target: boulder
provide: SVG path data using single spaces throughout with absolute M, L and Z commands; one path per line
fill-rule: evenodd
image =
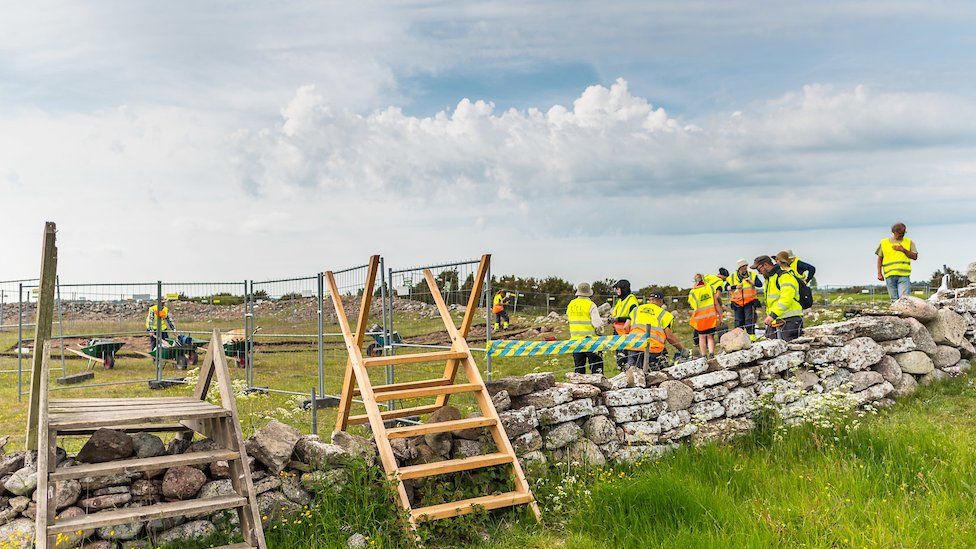
M 657 417 L 668 409 L 668 404 L 664 401 L 658 401 L 634 406 L 618 407 L 612 407 L 608 409 L 610 418 L 617 423 L 651 420 Z
M 871 386 L 861 391 L 852 393 L 853 400 L 860 405 L 881 399 L 893 392 L 893 386 L 889 383 L 883 380 L 882 382 Z M 877 372 L 862 372 L 860 373 L 875 374 Z
M 15 453 L 0 456 L 0 477 L 8 475 L 24 467 L 25 461 L 25 452 L 15 452 Z
M 884 356 L 881 361 L 873 367 L 873 370 L 881 374 L 884 379 L 897 387 L 901 380 L 902 375 L 902 371 L 896 360 L 890 356 Z
M 951 376 L 949 374 L 939 369 L 936 369 L 922 376 L 919 380 L 919 385 L 926 386 L 936 382 L 942 381 L 947 379 Z
M 919 351 L 914 351 L 906 353 L 901 353 L 893 356 L 903 372 L 912 374 L 923 375 L 931 372 L 934 368 L 934 364 L 931 358 L 923 352 Z
M 850 371 L 843 368 L 838 368 L 835 372 L 822 378 L 821 384 L 826 391 L 832 391 L 839 388 L 847 389 L 846 385 L 850 382 L 852 375 Z
M 690 422 L 691 420 L 691 416 L 689 412 L 685 410 L 680 410 L 678 411 L 671 411 L 661 414 L 658 419 L 662 432 L 678 428 Z
M 710 400 L 699 402 L 691 406 L 688 411 L 695 420 L 702 422 L 722 417 L 725 413 L 724 407 L 718 402 Z
M 606 459 L 597 444 L 586 438 L 580 438 L 567 445 L 564 451 L 564 460 L 573 463 L 577 463 L 589 466 L 600 467 L 606 465 Z
M 211 522 L 207 520 L 194 520 L 164 531 L 158 537 L 157 542 L 164 544 L 169 543 L 173 543 L 186 542 L 212 536 L 218 531 L 215 525 Z
M 694 400 L 695 392 L 687 385 L 680 381 L 671 380 L 661 383 L 660 388 L 664 390 L 666 394 L 667 410 L 681 410 L 689 408 Z
M 793 379 L 800 387 L 803 390 L 808 390 L 814 388 L 819 383 L 820 379 L 817 374 L 809 370 L 801 369 L 795 372 Z
M 133 499 L 129 491 L 124 493 L 112 494 L 87 498 L 79 500 L 78 505 L 84 508 L 89 512 L 116 508 L 121 507 L 128 503 Z
M 301 506 L 286 498 L 281 492 L 275 491 L 270 491 L 257 496 L 258 505 L 262 518 L 262 522 L 268 524 L 274 522 L 278 522 L 283 518 L 297 513 L 301 510 Z
M 667 397 L 667 391 L 660 387 L 653 388 L 628 388 L 605 392 L 603 396 L 604 403 L 608 406 L 631 406 L 663 400 Z
M 30 549 L 33 545 L 35 526 L 34 520 L 26 518 L 21 518 L 12 521 L 0 527 L 0 547 L 12 549 Z
M 566 379 L 568 383 L 577 384 L 592 385 L 604 390 L 610 390 L 610 385 L 608 379 L 602 374 L 590 374 L 571 372 L 566 374 Z
M 101 527 L 96 529 L 97 535 L 104 540 L 123 541 L 133 540 L 137 538 L 142 534 L 145 524 L 141 522 L 136 522 L 132 523 L 122 524 Z
M 962 358 L 959 350 L 954 347 L 946 345 L 937 345 L 936 353 L 931 357 L 935 368 L 940 369 L 954 365 Z
M 533 406 L 538 409 L 543 408 L 550 408 L 573 400 L 573 390 L 567 387 L 552 387 L 542 391 L 532 393 L 512 399 L 512 406 L 516 408 L 521 408 L 527 406 Z
M 37 475 L 36 470 L 32 467 L 24 467 L 14 472 L 4 483 L 4 488 L 11 493 L 20 496 L 29 496 L 35 491 L 37 484 Z
M 723 384 L 709 387 L 693 393 L 693 403 L 702 402 L 706 400 L 712 400 L 721 401 L 734 387 L 727 387 Z
M 696 390 L 700 390 L 704 388 L 738 379 L 738 373 L 731 370 L 721 370 L 713 372 L 707 373 L 691 377 L 683 381 Z
M 729 369 L 736 368 L 763 358 L 763 350 L 757 347 L 731 352 L 723 353 L 716 356 L 715 361 L 720 369 Z
M 543 439 L 541 433 L 536 429 L 534 429 L 515 438 L 510 439 L 514 449 L 518 455 L 526 454 L 534 451 L 541 450 L 543 446 Z
M 294 448 L 294 457 L 299 461 L 320 469 L 334 468 L 348 464 L 352 456 L 338 445 L 321 442 L 317 435 L 301 436 Z M 404 439 L 392 439 L 396 440 L 406 440 Z
M 157 436 L 150 433 L 136 433 L 131 436 L 135 457 L 140 458 L 146 458 L 159 456 L 166 453 L 166 447 L 162 440 Z
M 599 445 L 606 444 L 616 439 L 616 425 L 606 416 L 599 415 L 588 418 L 583 426 L 583 434 L 590 440 Z
M 760 378 L 761 367 L 757 366 L 751 366 L 753 367 L 742 368 L 738 370 L 739 376 L 739 382 L 741 386 L 746 386 L 756 384 Z
M 936 345 L 929 330 L 919 321 L 913 318 L 905 319 L 910 329 L 910 336 L 915 345 L 916 349 L 930 355 L 935 353 L 936 349 Z
M 364 437 L 351 434 L 345 431 L 333 431 L 331 438 L 331 442 L 341 448 L 350 455 L 362 458 L 368 464 L 373 464 L 377 455 L 377 450 L 373 441 Z
M 898 299 L 891 304 L 890 308 L 893 313 L 903 317 L 907 317 L 914 318 L 922 322 L 927 322 L 935 319 L 937 315 L 938 309 L 932 304 L 922 299 L 910 295 L 906 295 Z
M 581 399 L 562 404 L 552 408 L 544 409 L 538 411 L 538 420 L 540 425 L 552 425 L 578 419 L 589 416 L 596 415 L 597 409 L 593 403 L 592 399 Z
M 498 413 L 509 410 L 512 404 L 512 400 L 507 391 L 502 390 L 492 395 L 492 403 Z
M 759 341 L 752 346 L 759 349 L 762 353 L 763 358 L 773 358 L 787 352 L 788 350 L 788 345 L 785 341 L 778 340 L 767 340 Z
M 707 372 L 709 368 L 708 362 L 704 357 L 683 362 L 662 370 L 673 379 L 681 379 Z
M 545 448 L 549 450 L 555 450 L 561 448 L 578 439 L 582 436 L 582 429 L 574 422 L 570 421 L 556 425 L 550 429 L 544 436 Z
M 752 342 L 747 332 L 741 328 L 736 328 L 723 334 L 720 338 L 720 344 L 725 351 L 730 352 L 742 350 L 751 348 Z
M 454 439 L 453 444 L 452 459 L 458 459 L 476 456 L 484 454 L 483 443 L 477 440 L 458 439 Z
M 346 542 L 346 549 L 365 549 L 369 546 L 367 540 L 363 535 L 359 533 L 355 533 L 348 538 Z
M 725 415 L 730 418 L 740 416 L 752 412 L 757 407 L 757 396 L 755 390 L 751 387 L 745 388 L 738 388 L 731 391 L 727 397 L 722 401 L 722 405 L 725 410 Z
M 302 435 L 296 428 L 274 420 L 254 433 L 245 443 L 247 453 L 261 463 L 273 474 L 279 474 L 291 460 L 294 449 Z
M 918 384 L 914 376 L 909 374 L 903 374 L 898 383 L 893 383 L 893 388 L 892 395 L 898 398 L 909 396 L 917 390 Z
M 533 392 L 542 391 L 555 385 L 554 373 L 539 373 L 520 376 L 512 376 L 489 382 L 486 384 L 490 394 L 494 395 L 502 390 L 507 391 L 510 397 L 522 396 Z
M 592 385 L 565 383 L 560 383 L 556 387 L 569 389 L 571 395 L 571 399 L 594 398 L 599 396 L 602 392 L 599 387 Z
M 864 370 L 876 364 L 885 356 L 885 352 L 881 345 L 880 345 L 872 339 L 867 337 L 859 337 L 853 339 L 847 343 L 842 348 L 847 350 L 847 364 L 844 366 L 853 371 Z
M 858 371 L 853 374 L 850 381 L 852 385 L 850 390 L 853 392 L 860 392 L 874 385 L 884 382 L 885 380 L 883 376 L 878 372 L 869 370 L 867 371 Z
M 81 494 L 81 486 L 79 482 L 73 478 L 69 480 L 54 482 L 54 488 L 56 504 L 56 509 L 60 511 L 75 504 L 78 500 Z M 35 491 L 32 498 L 36 501 L 39 494 Z
M 622 424 L 623 437 L 625 442 L 629 445 L 636 444 L 653 444 L 657 442 L 662 429 L 660 423 L 656 421 L 636 421 Z
M 843 347 L 825 347 L 812 349 L 806 353 L 805 360 L 808 364 L 820 365 L 832 363 L 844 362 L 848 361 L 850 349 L 845 346 Z
M 207 481 L 206 475 L 201 471 L 193 467 L 183 466 L 176 466 L 167 470 L 164 476 L 162 486 L 162 493 L 165 498 L 172 500 L 184 500 L 194 498 Z
M 85 463 L 100 463 L 124 459 L 132 456 L 134 452 L 133 438 L 121 431 L 102 428 L 95 431 L 79 452 L 76 459 Z
M 302 506 L 310 504 L 312 500 L 311 494 L 302 487 L 300 481 L 294 476 L 290 475 L 282 478 L 281 487 L 281 491 L 288 499 L 297 504 Z
M 94 530 L 77 530 L 59 534 L 58 539 L 57 548 L 72 548 L 80 546 L 82 541 L 94 534 Z M 67 519 L 80 517 L 85 515 L 85 511 L 78 507 L 70 507 L 58 513 L 58 519 Z M 3 546 L 1 541 L 0 546 Z
M 506 433 L 510 439 L 519 436 L 535 429 L 539 424 L 539 420 L 535 407 L 529 406 L 520 409 L 503 412 L 498 415 Z
M 627 463 L 633 463 L 648 460 L 655 460 L 660 458 L 673 451 L 673 447 L 669 445 L 645 444 L 647 445 L 637 445 L 625 447 L 621 447 L 617 453 L 615 458 L 618 462 Z
M 854 326 L 854 335 L 857 337 L 869 337 L 877 342 L 897 339 L 905 337 L 909 334 L 909 329 L 904 320 L 897 317 L 889 316 L 860 316 L 848 321 Z
M 971 358 L 976 357 L 976 348 L 970 340 L 964 337 L 960 346 L 959 345 L 959 350 L 962 358 L 967 359 Z
M 912 351 L 917 349 L 915 342 L 911 337 L 906 337 L 900 339 L 881 342 L 881 346 L 886 354 L 894 354 Z
M 759 378 L 767 379 L 779 373 L 803 364 L 804 358 L 804 353 L 799 351 L 792 351 L 760 362 L 758 366 L 759 370 Z
M 935 343 L 957 347 L 961 345 L 967 326 L 964 317 L 950 309 L 944 308 L 939 310 L 935 319 L 925 323 Z

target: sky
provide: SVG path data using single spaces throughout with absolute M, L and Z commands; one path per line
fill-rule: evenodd
M 875 279 L 874 249 L 894 221 L 906 222 L 921 254 L 914 273 L 925 279 L 944 264 L 962 269 L 976 256 L 976 4 L 960 1 L 652 1 L 586 2 L 36 2 L 7 5 L 0 16 L 0 207 L 4 245 L 0 280 L 36 277 L 43 221 L 58 222 L 61 281 L 234 280 L 303 276 L 359 264 L 377 252 L 394 268 L 493 255 L 493 272 L 587 280 L 628 277 L 637 287 L 652 283 L 688 285 L 693 275 L 788 247 L 817 267 L 820 284 L 867 284 Z

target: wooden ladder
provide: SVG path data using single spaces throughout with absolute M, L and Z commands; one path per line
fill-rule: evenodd
M 420 522 L 458 516 L 480 509 L 488 510 L 528 503 L 538 521 L 541 515 L 512 446 L 505 432 L 466 340 L 479 304 L 491 255 L 483 255 L 460 328 L 456 327 L 431 271 L 425 269 L 424 277 L 452 342 L 450 350 L 423 353 L 363 358 L 361 347 L 365 333 L 380 256 L 371 256 L 356 329 L 352 332 L 344 310 L 341 297 L 332 272 L 324 273 L 349 356 L 345 372 L 336 427 L 339 432 L 351 425 L 368 423 L 373 434 L 385 472 L 396 485 L 399 504 L 408 511 L 411 529 L 415 529 Z M 515 491 L 412 509 L 402 481 L 487 467 L 510 464 Z M 389 441 L 394 438 L 402 438 L 481 427 L 488 428 L 497 450 L 491 454 L 403 467 L 398 466 Z M 481 417 L 392 428 L 387 428 L 384 422 L 392 419 L 429 414 L 446 405 L 451 394 L 473 393 L 481 412 Z M 419 364 L 445 361 L 444 373 L 440 378 L 373 386 L 367 370 L 378 366 Z M 377 400 L 389 401 L 436 396 L 435 404 L 380 412 Z M 349 416 L 353 397 L 359 395 L 367 412 L 363 415 Z M 464 368 L 467 383 L 454 383 L 459 368 Z
M 39 389 L 38 468 L 36 527 L 36 547 L 40 549 L 55 548 L 58 534 L 107 526 L 178 516 L 210 514 L 225 509 L 236 509 L 245 542 L 224 547 L 236 549 L 243 548 L 267 549 L 225 355 L 219 332 L 214 330 L 193 397 L 48 399 L 48 364 L 50 342 L 45 342 Z M 234 494 L 119 509 L 56 520 L 55 483 L 67 480 L 164 469 L 182 465 L 196 465 L 227 460 Z M 101 427 L 131 432 L 179 432 L 183 434 L 199 433 L 215 441 L 221 447 L 215 450 L 99 463 L 56 469 L 57 436 L 92 434 Z M 222 405 L 214 405 L 205 400 L 215 376 Z

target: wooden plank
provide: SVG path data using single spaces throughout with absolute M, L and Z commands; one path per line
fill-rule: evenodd
M 393 391 L 402 389 L 406 389 L 438 386 L 450 384 L 452 380 L 440 378 L 442 379 L 432 379 L 417 381 L 412 381 L 397 383 L 386 385 L 381 385 L 372 387 L 374 393 L 379 394 L 389 391 Z M 357 396 L 361 393 L 357 387 L 352 393 Z
M 132 473 L 165 469 L 178 466 L 189 466 L 225 460 L 229 461 L 239 458 L 239 453 L 229 449 L 220 449 L 173 455 L 165 455 L 147 458 L 140 458 L 93 464 L 86 464 L 58 469 L 50 475 L 51 481 L 60 481 L 88 477 L 107 476 L 118 473 Z
M 458 332 L 460 338 L 465 339 L 470 331 L 480 300 L 489 268 L 491 254 L 483 254 L 473 281 L 473 286 L 469 295 L 467 307 Z M 460 363 L 459 360 L 447 360 L 443 377 L 455 380 Z M 438 396 L 436 403 L 441 406 L 447 405 L 449 401 L 449 395 Z M 445 323 L 449 323 L 454 328 L 453 319 L 449 315 L 446 319 L 442 317 Z M 432 293 L 440 294 L 435 282 L 431 289 Z M 486 305 L 490 307 L 490 295 Z M 428 285 L 432 284 L 428 280 Z
M 120 414 L 112 416 L 107 416 L 97 419 L 93 419 L 82 414 L 73 414 L 58 418 L 52 417 L 51 422 L 52 426 L 56 426 L 58 430 L 63 430 L 84 427 L 106 427 L 112 425 L 123 425 L 131 423 L 138 423 L 169 422 L 183 420 L 212 418 L 217 417 L 226 417 L 230 415 L 229 411 L 218 408 L 208 411 L 182 411 L 178 410 L 157 415 L 156 417 L 147 417 L 145 413 L 134 414 L 130 415 Z
M 356 330 L 351 333 L 353 345 L 360 350 L 360 360 L 361 358 L 361 347 L 366 328 L 376 277 L 379 266 L 379 255 L 372 255 L 368 263 L 367 279 L 365 283 Z M 346 428 L 352 403 L 352 390 L 358 381 L 353 370 L 353 358 L 351 354 L 347 359 L 337 413 L 336 426 L 335 430 L 342 431 Z M 330 289 L 330 296 L 338 315 L 345 319 L 345 311 L 337 288 L 334 284 Z M 328 274 L 335 281 L 330 270 Z M 320 308 L 324 305 L 319 303 Z M 348 319 L 346 323 L 348 328 Z
M 155 404 L 169 402 L 197 402 L 198 400 L 191 397 L 141 397 L 139 398 L 83 398 L 61 399 L 52 399 L 49 401 L 52 405 L 59 404 L 87 404 L 94 403 L 98 404 L 115 403 L 124 403 L 128 405 L 147 404 Z
M 454 385 L 449 385 L 421 388 L 397 390 L 381 393 L 383 400 L 399 400 L 417 398 L 440 395 L 466 393 L 480 391 L 481 386 L 476 384 L 458 384 Z
M 424 353 L 416 353 L 364 358 L 364 365 L 368 367 L 374 367 L 392 365 L 404 365 L 408 364 L 436 362 L 444 360 L 459 359 L 464 359 L 467 355 L 461 352 L 448 350 L 449 351 L 439 351 Z
M 79 350 L 67 347 L 66 346 L 64 350 L 68 352 L 89 360 L 89 361 L 96 362 L 100 364 L 104 364 L 104 359 L 98 358 L 84 353 Z
M 441 408 L 435 404 L 408 408 L 399 409 L 381 412 L 381 420 L 395 419 L 417 415 L 423 415 L 431 413 Z M 348 425 L 356 425 L 370 422 L 367 415 L 355 415 L 348 418 Z
M 493 453 L 483 455 L 403 467 L 399 469 L 400 478 L 404 480 L 426 477 L 493 466 L 503 464 L 512 463 L 515 459 L 512 455 L 504 453 Z
M 42 528 L 37 532 L 45 532 L 48 525 L 54 518 L 56 510 L 56 503 L 51 501 L 55 498 L 55 484 L 49 480 L 50 472 L 54 470 L 56 462 L 56 449 L 57 445 L 56 432 L 49 429 L 49 419 L 46 403 L 48 399 L 49 381 L 49 370 L 50 340 L 44 342 L 41 353 L 42 357 L 42 376 L 40 380 L 38 399 L 39 405 L 37 418 L 39 423 L 37 467 L 37 484 L 36 488 L 37 506 L 35 517 L 35 529 Z M 46 549 L 56 547 L 56 536 L 36 535 L 36 545 L 38 549 Z
M 453 517 L 470 513 L 478 509 L 490 510 L 533 502 L 532 493 L 510 492 L 508 493 L 472 498 L 455 502 L 451 502 L 412 510 L 411 513 L 414 519 L 419 522 Z
M 91 435 L 100 428 L 107 428 L 121 431 L 127 433 L 154 432 L 181 432 L 193 430 L 185 425 L 176 423 L 170 424 L 150 424 L 145 424 L 117 425 L 95 428 L 89 427 L 78 427 L 70 429 L 62 429 L 58 432 L 65 436 Z
M 493 425 L 497 422 L 494 418 L 474 417 L 464 419 L 400 427 L 388 429 L 387 433 L 389 438 L 406 438 L 421 435 L 485 427 Z
M 46 222 L 42 244 L 42 254 L 39 285 L 39 295 L 36 308 L 34 351 L 32 359 L 32 370 L 30 396 L 28 414 L 26 445 L 28 450 L 36 450 L 38 443 L 38 416 L 40 404 L 40 388 L 42 376 L 48 375 L 42 368 L 43 354 L 38 352 L 50 338 L 53 319 L 55 290 L 57 275 L 57 262 L 58 256 L 56 242 L 56 225 L 52 222 Z
M 100 512 L 71 518 L 58 520 L 47 529 L 48 534 L 56 534 L 120 524 L 143 522 L 156 519 L 195 514 L 205 515 L 221 510 L 239 507 L 244 504 L 245 499 L 235 495 L 222 496 L 163 503 L 140 507 L 133 507 Z
M 64 414 L 69 413 L 90 413 L 94 414 L 115 413 L 121 413 L 126 414 L 138 412 L 148 414 L 156 412 L 168 411 L 180 409 L 192 410 L 207 409 L 222 409 L 208 402 L 196 401 L 187 402 L 177 402 L 149 403 L 137 405 L 128 405 L 124 403 L 71 405 L 59 404 L 52 404 L 50 409 L 52 413 Z

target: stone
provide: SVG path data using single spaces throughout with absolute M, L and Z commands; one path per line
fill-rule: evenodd
M 976 283 L 976 262 L 973 262 L 968 265 L 967 270 L 967 278 L 970 283 Z
M 136 433 L 131 436 L 135 458 L 146 458 L 159 456 L 166 453 L 166 448 L 162 440 L 157 436 L 150 433 Z
M 564 383 L 556 385 L 557 387 L 570 389 L 571 399 L 592 398 L 598 397 L 602 392 L 600 388 L 593 385 Z
M 158 536 L 157 543 L 173 543 L 184 542 L 212 536 L 218 531 L 215 525 L 211 522 L 207 520 L 194 520 L 164 531 Z
M 884 348 L 872 339 L 867 337 L 859 337 L 851 340 L 842 348 L 847 350 L 848 357 L 846 367 L 851 370 L 857 371 L 866 369 L 878 363 L 885 354 Z
M 499 414 L 499 418 L 504 429 L 509 438 L 513 438 L 526 433 L 535 429 L 539 426 L 539 420 L 535 407 L 529 406 L 520 409 L 503 412 Z
M 25 456 L 25 452 L 16 452 L 11 454 L 0 456 L 0 477 L 11 474 L 24 466 Z
M 133 540 L 137 538 L 142 534 L 144 527 L 144 523 L 139 522 L 132 523 L 113 525 L 102 527 L 96 529 L 97 535 L 104 540 L 112 540 L 116 541 Z
M 94 477 L 84 477 L 79 480 L 83 490 L 91 492 L 103 488 L 113 486 L 129 485 L 132 481 L 141 477 L 139 473 L 121 473 L 113 475 Z
M 94 432 L 78 453 L 77 460 L 86 463 L 100 463 L 130 458 L 134 452 L 133 438 L 123 432 L 104 428 Z
M 193 467 L 183 466 L 176 466 L 167 470 L 163 478 L 162 489 L 162 493 L 165 498 L 172 500 L 182 500 L 194 498 L 207 481 L 206 475 L 201 471 Z
M 910 352 L 893 355 L 899 366 L 903 372 L 913 374 L 923 375 L 930 372 L 934 369 L 934 365 L 933 361 L 928 355 L 921 351 L 914 351 Z
M 509 410 L 511 408 L 512 402 L 508 392 L 504 390 L 502 390 L 492 395 L 492 403 L 498 413 Z
M 25 496 L 17 496 L 10 499 L 8 503 L 13 510 L 17 513 L 21 513 L 25 511 L 30 505 L 31 499 Z
M 962 358 L 967 359 L 971 358 L 976 357 L 976 348 L 973 344 L 969 339 L 963 338 L 959 348 L 960 353 Z
M 763 357 L 762 348 L 754 348 L 720 354 L 716 356 L 715 361 L 720 369 L 730 369 L 737 368 L 746 364 L 757 361 Z
M 852 375 L 850 371 L 839 367 L 836 372 L 823 378 L 821 383 L 826 391 L 831 391 L 842 387 L 846 385 L 850 382 Z
M 372 464 L 376 461 L 377 450 L 375 445 L 372 440 L 343 431 L 333 431 L 331 438 L 331 443 L 337 445 L 350 455 L 361 458 L 368 464 Z
M 802 390 L 809 390 L 819 383 L 820 379 L 816 374 L 808 370 L 802 369 L 796 372 L 793 377 L 794 381 L 799 385 Z
M 591 399 L 581 399 L 562 404 L 552 408 L 544 409 L 538 411 L 538 420 L 540 425 L 552 425 L 578 419 L 589 416 L 594 415 L 596 408 Z
M 855 337 L 869 337 L 877 342 L 898 339 L 909 335 L 909 330 L 908 326 L 903 319 L 892 316 L 861 316 L 853 318 L 849 322 L 854 326 L 854 333 Z
M 230 479 L 222 479 L 208 482 L 202 487 L 199 493 L 199 498 L 209 498 L 227 495 L 231 495 L 235 493 L 232 483 Z
M 114 541 L 104 540 L 90 540 L 85 542 L 81 549 L 118 549 L 118 543 Z
M 618 462 L 627 463 L 633 463 L 648 460 L 654 460 L 659 459 L 672 451 L 672 447 L 668 445 L 662 445 L 651 444 L 647 445 L 637 445 L 625 447 L 621 447 L 617 453 L 615 458 Z
M 591 416 L 583 425 L 583 432 L 586 438 L 599 445 L 606 444 L 612 440 L 616 440 L 616 425 L 606 416 Z
M 459 459 L 481 455 L 484 453 L 483 448 L 484 445 L 479 441 L 475 440 L 459 439 L 454 439 L 453 444 L 452 459 Z
M 293 502 L 284 496 L 281 492 L 275 491 L 269 491 L 257 496 L 258 506 L 261 513 L 263 523 L 268 524 L 274 522 L 278 522 L 283 518 L 295 514 L 301 510 L 301 506 Z
M 645 384 L 648 388 L 659 384 L 671 378 L 665 373 L 666 372 L 661 371 L 650 371 L 644 373 L 645 379 Z
M 739 377 L 739 382 L 741 386 L 753 385 L 759 381 L 761 369 L 759 366 L 755 366 L 738 369 Z
M 183 516 L 174 516 L 165 518 L 151 520 L 146 523 L 145 530 L 151 533 L 156 533 L 167 530 L 184 523 L 188 520 Z
M 610 390 L 610 385 L 608 379 L 602 374 L 590 374 L 571 372 L 564 375 L 568 383 L 575 384 L 590 385 L 595 386 L 603 390 Z
M 542 449 L 543 445 L 543 439 L 541 433 L 536 429 L 533 430 L 518 436 L 511 439 L 511 442 L 516 453 L 520 455 Z
M 571 421 L 556 425 L 550 429 L 544 436 L 545 448 L 549 450 L 555 450 L 561 448 L 578 439 L 582 436 L 582 429 L 575 423 Z
M 954 347 L 946 345 L 937 345 L 936 353 L 931 357 L 935 368 L 940 369 L 954 365 L 962 358 L 959 350 Z
M 300 481 L 295 477 L 290 475 L 282 479 L 281 487 L 281 491 L 288 499 L 297 504 L 302 506 L 309 505 L 312 501 L 312 495 L 302 487 Z
M 900 339 L 881 342 L 880 345 L 886 354 L 894 354 L 912 351 L 917 349 L 915 342 L 911 337 L 906 337 Z
M 15 495 L 24 496 L 28 496 L 32 494 L 36 488 L 37 484 L 37 472 L 31 467 L 24 467 L 14 472 L 4 483 L 4 488 L 9 492 Z
M 457 438 L 475 441 L 482 439 L 487 434 L 485 427 L 477 427 L 473 428 L 451 431 L 456 440 Z M 480 412 L 473 412 L 468 415 L 468 419 L 483 417 Z
M 653 388 L 628 388 L 611 391 L 603 393 L 603 401 L 608 406 L 631 406 L 663 400 L 667 397 L 667 391 L 659 387 Z
M 910 329 L 910 336 L 916 347 L 916 349 L 930 355 L 935 353 L 936 349 L 936 344 L 929 330 L 919 321 L 913 318 L 909 318 L 905 320 Z
M 671 411 L 661 414 L 658 419 L 662 432 L 678 428 L 691 421 L 691 416 L 689 412 L 685 410 L 681 410 L 677 411 Z
M 247 453 L 265 466 L 271 474 L 277 474 L 282 471 L 291 459 L 295 447 L 302 435 L 297 429 L 273 419 L 270 423 L 255 432 L 245 443 Z
M 680 427 L 664 433 L 660 436 L 660 441 L 672 442 L 681 439 L 695 435 L 699 429 L 697 424 L 693 423 L 689 423 Z
M 552 387 L 545 390 L 518 397 L 512 398 L 512 406 L 516 408 L 521 408 L 527 406 L 533 406 L 538 409 L 545 408 L 550 408 L 573 400 L 573 393 L 570 388 L 562 387 Z
M 78 547 L 84 539 L 94 535 L 94 529 L 90 530 L 72 531 L 59 534 L 56 547 L 61 549 Z M 86 514 L 80 507 L 69 507 L 58 513 L 58 519 L 68 519 L 83 516 Z M 0 542 L 1 547 L 3 542 Z
M 781 340 L 764 340 L 754 344 L 752 348 L 758 348 L 762 353 L 762 358 L 773 358 L 785 353 L 788 351 L 788 344 Z
M 720 338 L 719 343 L 727 353 L 751 348 L 752 342 L 747 332 L 741 328 L 736 328 L 723 334 Z
M 624 441 L 629 444 L 652 444 L 656 443 L 662 430 L 661 425 L 658 421 L 636 421 L 622 424 L 623 436 Z
M 710 400 L 700 402 L 696 403 L 690 407 L 689 411 L 693 419 L 697 421 L 707 421 L 724 416 L 725 412 L 724 407 L 718 402 Z
M 723 399 L 722 404 L 726 417 L 735 417 L 751 413 L 757 406 L 757 396 L 755 390 L 751 387 L 747 388 L 738 388 L 731 391 L 728 396 Z
M 872 386 L 885 382 L 884 377 L 878 372 L 869 370 L 867 371 L 860 371 L 853 374 L 850 381 L 852 392 L 860 392 Z
M 756 385 L 756 391 L 758 396 L 772 395 L 773 402 L 781 404 L 795 401 L 801 398 L 803 392 L 801 387 L 792 379 L 773 379 L 761 382 Z
M 906 295 L 898 299 L 891 304 L 890 309 L 893 313 L 903 317 L 907 317 L 914 318 L 922 322 L 927 322 L 935 319 L 938 313 L 938 309 L 932 304 L 922 299 L 910 295 Z
M 902 375 L 899 383 L 892 384 L 893 388 L 892 395 L 898 398 L 909 396 L 913 394 L 917 389 L 918 383 L 913 375 L 907 374 Z
M 949 374 L 939 369 L 936 369 L 922 376 L 919 380 L 919 385 L 926 386 L 936 382 L 942 381 L 947 379 L 951 376 Z
M 662 370 L 673 379 L 682 379 L 707 372 L 709 368 L 708 362 L 704 357 L 683 362 Z
M 668 409 L 667 403 L 663 401 L 658 401 L 645 404 L 626 407 L 615 407 L 609 408 L 609 415 L 615 422 L 620 423 L 649 420 L 653 419 L 657 417 Z
M 632 366 L 625 371 L 628 387 L 647 387 L 645 375 L 643 369 L 635 366 Z
M 526 374 L 524 377 L 528 379 L 533 383 L 532 388 L 532 392 L 537 392 L 547 390 L 555 385 L 555 377 L 554 373 L 548 372 L 541 373 Z
M 707 373 L 691 377 L 683 381 L 688 384 L 695 390 L 700 390 L 704 388 L 734 380 L 738 379 L 738 372 L 730 370 L 721 370 L 713 372 Z
M 710 387 L 694 392 L 693 402 L 702 402 L 708 400 L 717 400 L 719 401 L 725 397 L 734 387 L 731 388 L 727 387 L 723 384 Z
M 368 547 L 368 543 L 366 539 L 363 535 L 359 533 L 355 533 L 347 539 L 346 544 L 346 549 L 365 549 Z
M 805 356 L 805 362 L 815 365 L 822 365 L 832 363 L 847 361 L 849 356 L 849 349 L 846 347 L 832 347 L 814 348 L 807 352 Z
M 883 380 L 881 383 L 873 385 L 861 391 L 852 393 L 853 399 L 860 405 L 861 405 L 881 399 L 893 392 L 893 386 L 889 383 Z M 875 374 L 877 372 L 864 372 L 862 373 Z
M 350 474 L 348 470 L 344 469 L 334 469 L 326 471 L 314 471 L 300 475 L 300 483 L 305 489 L 311 492 L 318 492 L 326 490 L 330 490 L 338 493 L 350 480 Z
M 98 496 L 118 494 L 127 493 L 131 493 L 131 486 L 124 486 L 114 486 L 102 488 L 88 493 L 89 496 Z M 148 482 L 152 483 L 157 481 L 147 480 L 135 482 Z
M 167 445 L 166 452 L 169 455 L 176 455 L 184 453 L 190 445 L 192 441 L 187 438 L 177 436 L 169 441 Z
M 34 520 L 26 518 L 21 518 L 12 521 L 0 527 L 0 547 L 4 547 L 4 549 L 30 549 L 33 545 L 35 526 Z
M 81 494 L 81 484 L 76 480 L 72 479 L 70 480 L 54 482 L 54 486 L 56 505 L 56 509 L 59 510 L 72 506 L 77 502 Z M 35 501 L 38 495 L 36 491 L 34 497 Z
M 759 378 L 767 379 L 779 373 L 801 365 L 804 360 L 804 352 L 793 351 L 759 362 Z
M 255 493 L 260 494 L 277 489 L 282 485 L 281 476 L 269 476 L 253 482 Z
M 547 463 L 548 459 L 542 451 L 533 451 L 522 455 L 519 459 L 523 466 L 523 468 L 527 468 L 528 465 L 534 464 L 543 465 Z
M 564 460 L 573 463 L 581 464 L 586 466 L 601 467 L 606 465 L 606 459 L 597 444 L 586 438 L 580 438 L 566 446 L 564 454 Z
M 489 393 L 493 395 L 501 391 L 505 391 L 512 397 L 527 395 L 535 390 L 536 381 L 528 376 L 512 376 L 486 383 Z
M 302 436 L 296 443 L 293 452 L 295 458 L 299 461 L 310 465 L 315 468 L 325 469 L 343 466 L 350 462 L 352 456 L 338 445 L 322 442 L 317 435 Z M 404 439 L 392 439 L 396 440 L 406 440 Z
M 882 375 L 883 379 L 897 387 L 901 380 L 902 375 L 902 371 L 896 360 L 890 356 L 884 356 L 880 362 L 873 367 L 874 370 Z
M 949 345 L 957 347 L 960 345 L 965 334 L 967 327 L 965 319 L 959 314 L 949 309 L 939 309 L 936 318 L 924 324 L 931 334 L 934 341 L 937 344 Z
M 671 380 L 661 383 L 660 388 L 664 390 L 666 395 L 667 410 L 682 410 L 690 407 L 695 397 L 695 392 L 687 385 L 680 381 Z

